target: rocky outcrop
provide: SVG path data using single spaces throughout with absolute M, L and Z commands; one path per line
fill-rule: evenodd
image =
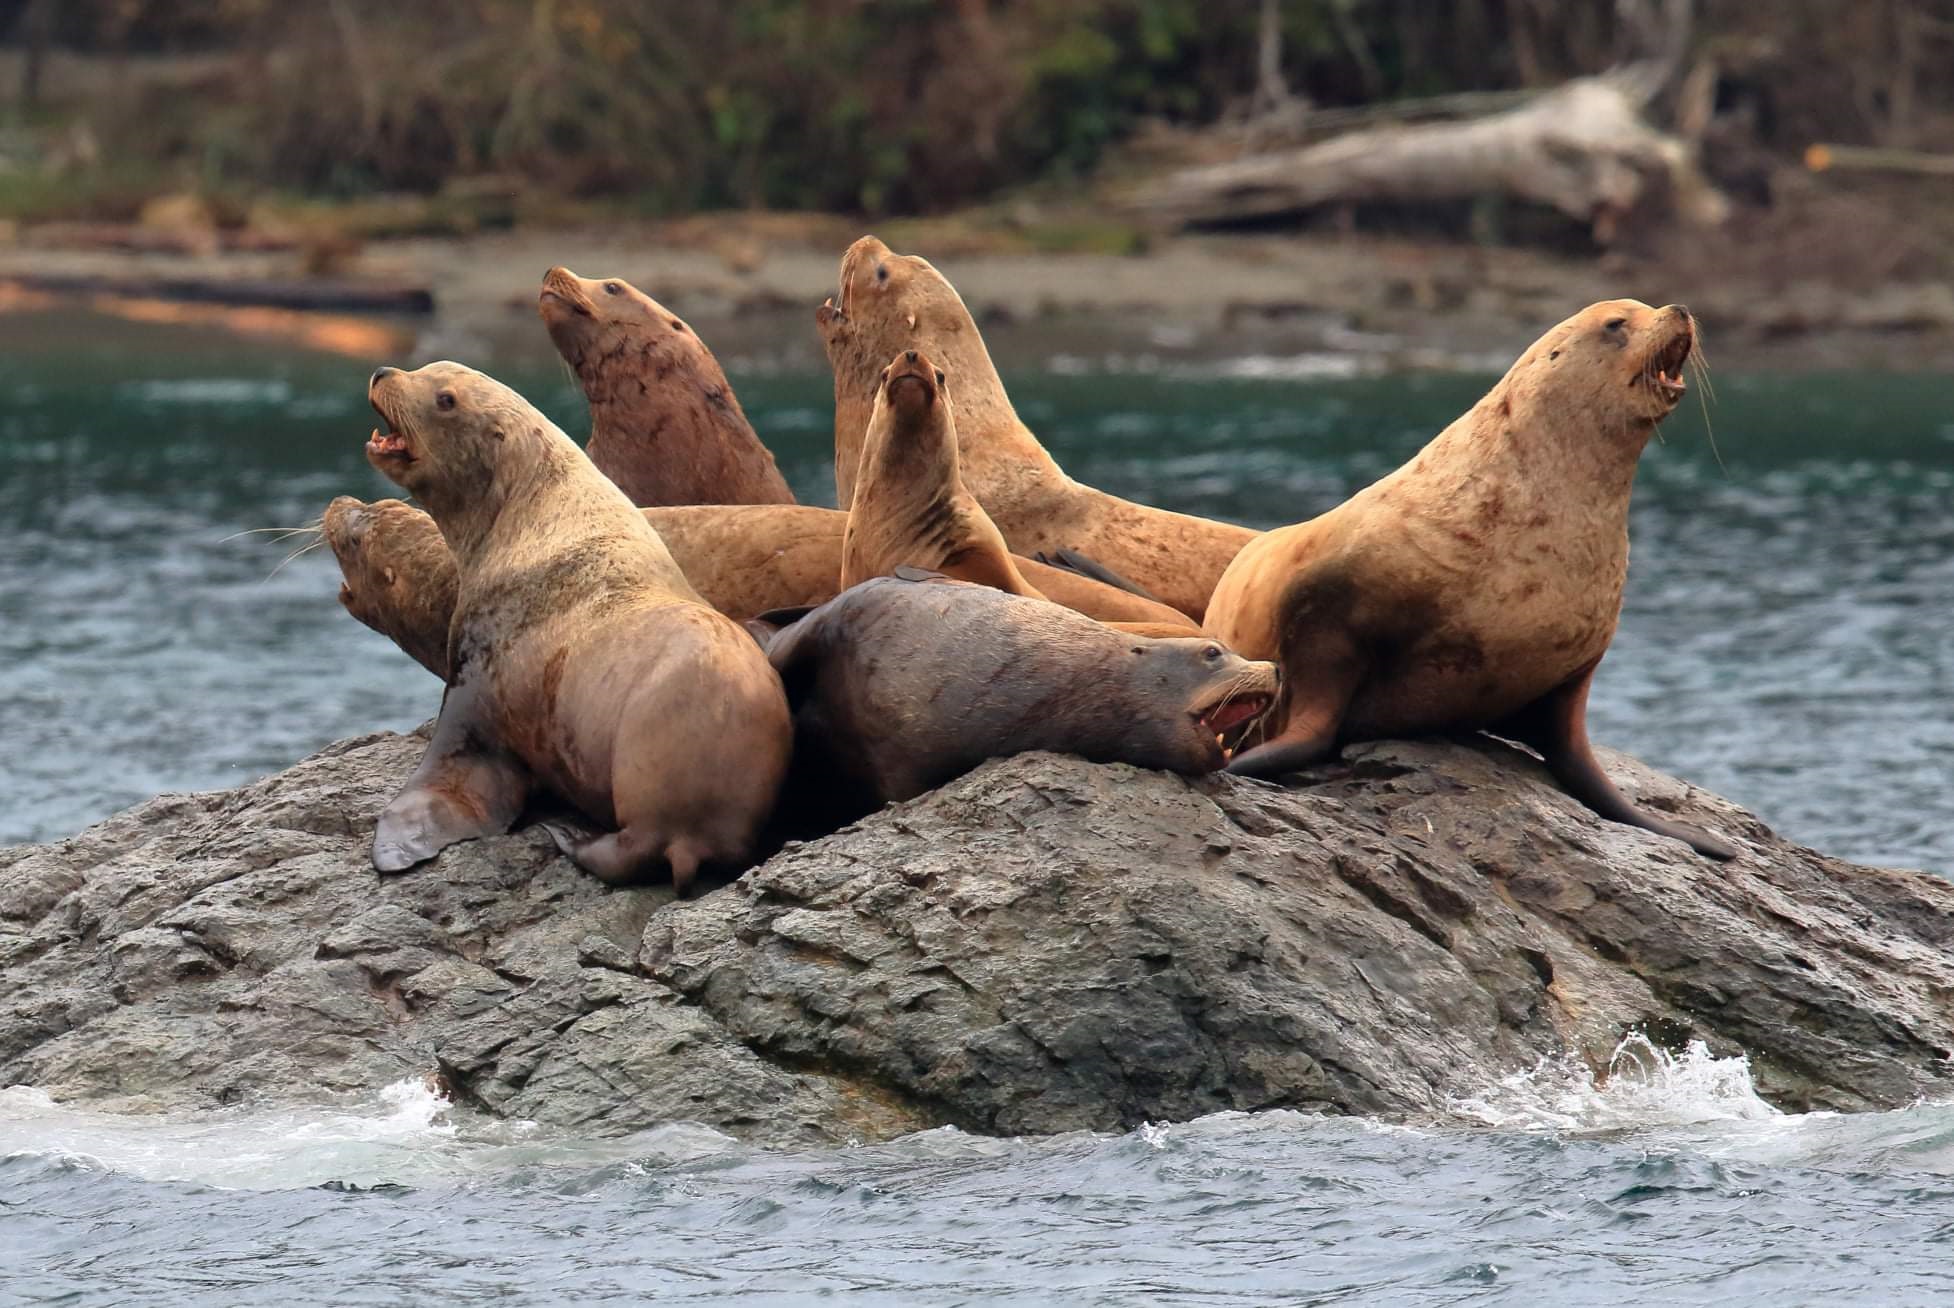
M 277 776 L 230 792 L 157 798 L 61 843 L 0 851 L 0 1081 L 126 1108 L 312 1099 L 425 1074 L 487 1112 L 603 1131 L 690 1119 L 766 1145 L 875 1139 L 945 1122 L 982 1132 L 1038 1133 L 1285 1105 L 1425 1120 L 1542 1057 L 1572 1055 L 1600 1066 L 1627 1031 L 1750 1054 L 1760 1092 L 1787 1107 L 1874 1108 L 1945 1090 L 1954 1067 L 1954 884 L 1926 874 L 1855 867 L 1785 843 L 1737 808 L 1613 755 L 1610 769 L 1640 803 L 1703 823 L 1746 848 L 1737 862 L 1714 865 L 1674 842 L 1600 821 L 1558 792 L 1532 760 L 1495 741 L 1360 746 L 1290 790 L 1219 776 L 1198 781 L 1043 754 L 1004 760 L 822 840 L 791 846 L 739 879 L 683 903 L 662 886 L 611 892 L 574 870 L 539 830 L 454 847 L 426 869 L 383 880 L 366 863 L 374 817 L 420 754 L 420 737 L 383 735 L 343 742 Z

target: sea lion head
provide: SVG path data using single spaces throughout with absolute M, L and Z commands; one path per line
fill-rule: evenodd
M 1129 647 L 1129 673 L 1141 686 L 1159 691 L 1165 700 L 1180 705 L 1182 712 L 1132 724 L 1133 732 L 1162 731 L 1165 752 L 1185 764 L 1179 770 L 1198 773 L 1224 767 L 1229 753 L 1273 704 L 1278 690 L 1278 675 L 1275 663 L 1246 660 L 1215 641 L 1201 637 L 1136 639 Z
M 395 639 L 404 650 L 445 681 L 447 675 L 447 614 L 454 602 L 454 574 L 442 536 L 427 515 L 398 499 L 384 499 L 369 504 L 350 496 L 339 496 L 329 504 L 322 518 L 322 531 L 342 570 L 339 600 L 349 614 L 371 628 Z
M 365 446 L 368 459 L 375 468 L 421 500 L 435 514 L 480 501 L 496 484 L 497 469 L 543 445 L 548 421 L 515 391 L 486 375 L 456 363 L 441 360 L 410 371 L 384 365 L 371 375 L 368 398 L 382 421 Z
M 644 360 L 665 351 L 699 352 L 704 348 L 683 321 L 651 297 L 619 278 L 586 279 L 559 265 L 546 273 L 538 297 L 538 311 L 559 354 L 572 366 L 592 404 L 608 398 L 612 375 L 645 376 Z
M 856 240 L 842 256 L 837 293 L 816 310 L 817 327 L 831 352 L 847 337 L 859 334 L 885 343 L 896 336 L 928 338 L 935 332 L 958 332 L 970 321 L 967 309 L 950 283 L 926 260 L 919 256 L 897 254 L 872 234 Z
M 939 403 L 948 406 L 947 375 L 920 351 L 912 349 L 900 353 L 882 370 L 876 404 L 878 414 L 886 410 L 907 424 L 916 422 L 938 408 Z
M 1526 402 L 1545 420 L 1569 414 L 1624 416 L 1637 426 L 1659 422 L 1674 409 L 1687 388 L 1682 373 L 1696 345 L 1696 323 L 1686 306 L 1672 304 L 1658 309 L 1635 300 L 1611 300 L 1590 305 L 1546 333 L 1520 357 L 1505 379 L 1506 398 Z

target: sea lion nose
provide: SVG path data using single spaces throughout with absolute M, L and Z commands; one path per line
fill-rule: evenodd
M 391 366 L 381 366 L 372 373 L 369 383 L 370 388 L 378 384 L 385 378 L 394 374 L 400 370 Z
M 906 361 L 913 364 L 917 362 L 918 354 L 916 350 L 908 350 L 905 355 Z

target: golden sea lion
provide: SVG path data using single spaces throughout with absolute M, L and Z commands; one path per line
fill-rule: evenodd
M 411 372 L 382 367 L 372 376 L 368 395 L 383 424 L 367 443 L 368 460 L 427 506 L 453 556 L 458 585 L 449 639 L 449 682 L 429 749 L 407 785 L 379 816 L 372 856 L 380 871 L 404 870 L 457 841 L 507 830 L 534 791 L 553 792 L 606 829 L 605 834 L 574 840 L 553 832 L 577 864 L 609 883 L 637 877 L 663 861 L 682 892 L 703 862 L 736 863 L 750 856 L 786 774 L 792 726 L 781 683 L 746 630 L 702 601 L 648 521 L 564 434 L 506 385 L 458 364 L 441 361 Z
M 792 504 L 795 498 L 750 423 L 712 352 L 678 317 L 622 279 L 585 279 L 560 266 L 546 274 L 538 299 L 538 310 L 557 349 L 574 370 L 592 411 L 592 432 L 586 448 L 591 461 L 640 506 L 708 504 Z
M 1214 585 L 1237 552 L 1257 535 L 1251 529 L 1135 504 L 1069 479 L 1017 416 L 971 315 L 950 283 L 921 257 L 896 255 L 874 237 L 863 237 L 842 258 L 838 294 L 816 313 L 834 376 L 837 503 L 849 508 L 882 369 L 891 357 L 913 348 L 924 352 L 956 380 L 958 441 L 963 481 L 1001 532 L 1010 549 L 1022 555 L 1072 548 L 1089 555 L 1185 615 L 1201 618 Z
M 906 565 L 1024 596 L 1045 598 L 1024 580 L 1007 549 L 1002 535 L 960 480 L 954 405 L 944 372 L 913 348 L 897 356 L 882 370 L 848 516 L 839 586 L 844 589 Z
M 1041 749 L 1192 774 L 1214 771 L 1225 763 L 1224 746 L 1271 703 L 1278 684 L 1272 663 L 1246 661 L 1205 637 L 1158 639 L 1123 634 L 1059 606 L 903 567 L 896 574 L 856 585 L 780 632 L 768 650 L 796 708 L 796 786 L 820 794 L 816 807 L 842 820 L 945 783 L 989 758 Z
M 1612 300 L 1585 308 L 1537 340 L 1483 399 L 1398 470 L 1309 522 L 1267 533 L 1240 553 L 1217 586 L 1205 619 L 1208 631 L 1246 656 L 1278 659 L 1285 687 L 1278 734 L 1233 759 L 1231 772 L 1270 777 L 1321 758 L 1346 741 L 1484 728 L 1535 747 L 1568 791 L 1602 816 L 1680 839 L 1713 858 L 1738 852 L 1718 839 L 1638 810 L 1606 779 L 1587 741 L 1584 710 L 1592 678 L 1616 631 L 1628 562 L 1628 507 L 1639 456 L 1683 392 L 1682 370 L 1694 347 L 1695 325 L 1686 309 Z

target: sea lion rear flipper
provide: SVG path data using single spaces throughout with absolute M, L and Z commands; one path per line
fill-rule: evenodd
M 379 816 L 371 855 L 376 869 L 384 873 L 403 871 L 436 855 L 440 850 L 459 841 L 506 832 L 518 817 L 532 784 L 528 770 L 508 751 L 485 740 L 477 705 L 479 697 L 470 685 L 458 684 L 448 690 L 429 746 L 413 776 Z
M 1089 556 L 1068 548 L 1059 548 L 1049 555 L 1041 551 L 1033 555 L 1034 560 L 1049 566 L 1063 569 L 1156 603 L 1162 603 L 1155 595 Z
M 1585 729 L 1586 700 L 1598 659 L 1574 677 L 1510 719 L 1493 728 L 1494 734 L 1509 736 L 1537 748 L 1551 772 L 1568 793 L 1605 819 L 1648 830 L 1686 843 L 1704 856 L 1721 861 L 1735 858 L 1741 850 L 1695 827 L 1658 818 L 1635 806 L 1606 775 L 1592 751 Z

